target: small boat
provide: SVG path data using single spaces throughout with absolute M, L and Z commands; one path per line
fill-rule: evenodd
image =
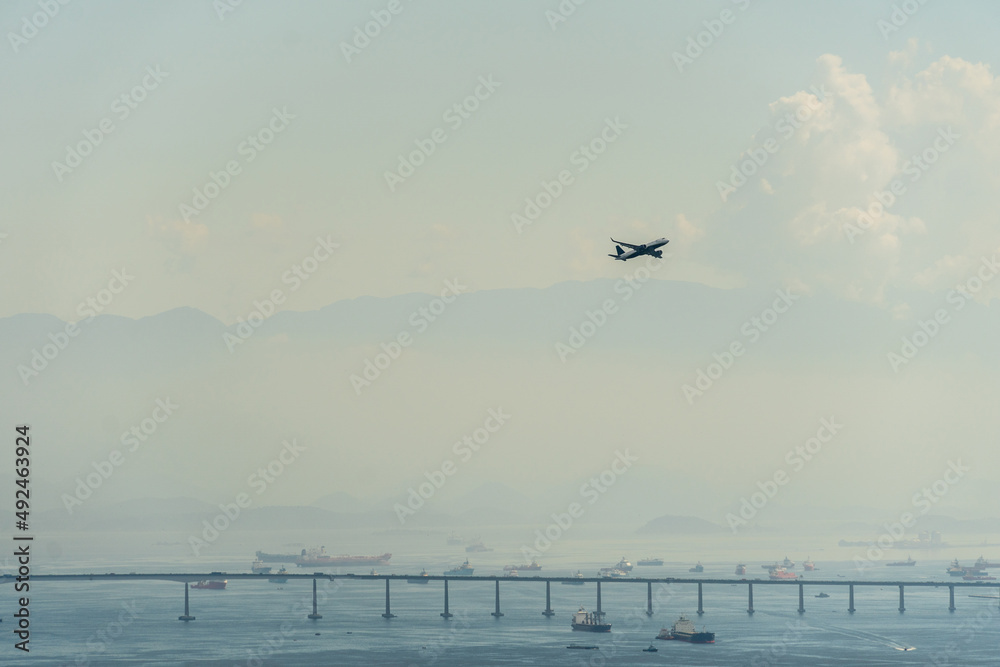
M 515 578 L 519 576 L 518 574 L 518 570 L 514 569 L 510 570 L 508 570 L 505 575 L 506 577 Z
M 644 652 L 652 653 L 654 652 L 658 652 L 657 648 L 651 644 L 648 648 L 644 649 L 641 650 Z
M 283 566 L 277 573 L 273 573 L 278 576 L 272 576 L 267 579 L 271 583 L 275 583 L 282 584 L 287 583 L 287 578 L 280 575 L 287 575 L 287 571 Z
M 795 565 L 794 561 L 792 561 L 786 556 L 784 559 L 781 566 L 787 569 L 794 569 Z
M 263 561 L 258 558 L 252 562 L 251 570 L 253 574 L 269 574 L 272 568 L 269 566 L 265 566 Z
M 637 564 L 639 566 L 663 566 L 665 561 L 661 558 L 647 558 L 638 561 Z
M 601 568 L 599 575 L 604 578 L 625 578 L 629 575 L 627 572 L 617 568 Z
M 803 569 L 807 571 L 812 571 L 816 570 L 815 564 L 811 559 L 807 557 L 807 560 L 803 562 Z
M 947 569 L 947 573 L 952 576 L 964 576 L 967 572 L 967 568 L 960 565 L 958 560 L 956 558 Z
M 699 573 L 703 572 L 704 568 L 700 561 L 694 567 L 690 568 L 689 567 L 689 572 L 692 573 Z
M 429 580 L 429 575 L 424 568 L 419 575 L 415 577 L 411 577 L 407 578 L 407 583 L 416 584 L 426 584 Z
M 586 582 L 582 581 L 584 575 L 578 570 L 576 574 L 572 577 L 578 580 L 565 580 L 560 583 L 568 585 L 582 585 Z
M 737 575 L 745 575 L 747 571 L 746 565 L 741 563 L 736 566 L 735 573 Z
M 372 568 L 369 574 L 371 576 L 376 576 L 378 575 L 377 571 L 373 568 Z
M 577 631 L 602 632 L 611 632 L 611 624 L 603 621 L 603 613 L 599 614 L 596 612 L 586 612 L 582 606 L 580 610 L 573 615 L 571 623 L 572 630 Z
M 598 650 L 599 648 L 598 646 L 586 645 L 575 644 L 571 644 L 566 647 L 567 649 L 590 650 Z
M 657 635 L 656 639 L 669 640 L 678 640 L 693 643 L 714 643 L 715 639 L 715 633 L 704 631 L 698 632 L 695 627 L 692 621 L 682 615 L 676 623 L 669 629 L 665 628 Z
M 818 594 L 813 597 L 820 598 L 829 598 L 830 596 L 824 592 L 822 592 Z
M 195 589 L 218 590 L 224 590 L 227 584 L 227 580 L 204 580 L 190 584 L 190 588 Z
M 442 573 L 446 576 L 469 576 L 473 575 L 474 569 L 469 565 L 469 561 L 467 559 L 462 565 Z

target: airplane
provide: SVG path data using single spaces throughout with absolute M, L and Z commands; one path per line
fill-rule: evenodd
M 616 244 L 616 248 L 617 254 L 609 254 L 608 256 L 615 258 L 617 260 L 626 261 L 630 259 L 644 255 L 649 255 L 658 258 L 662 258 L 662 251 L 657 249 L 665 245 L 670 242 L 664 238 L 660 238 L 646 244 L 635 245 L 616 241 L 612 238 L 612 242 Z M 625 246 L 631 249 L 627 252 L 623 250 L 621 246 Z

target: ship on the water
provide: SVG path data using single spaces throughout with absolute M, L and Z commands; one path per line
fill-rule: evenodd
M 742 563 L 741 563 L 736 566 L 735 573 L 737 575 L 745 575 L 747 571 L 746 565 Z
M 798 578 L 796 574 L 788 571 L 784 567 L 779 567 L 769 572 L 769 578 L 772 580 L 793 580 Z
M 345 555 L 331 556 L 325 553 L 325 546 L 320 548 L 304 549 L 298 554 L 274 554 L 261 551 L 256 552 L 257 561 L 276 563 L 293 563 L 300 567 L 330 567 L 363 565 L 367 566 L 388 564 L 392 554 L 386 553 L 374 556 L 366 556 Z
M 692 573 L 702 573 L 704 570 L 704 568 L 700 561 L 694 566 L 695 567 L 689 568 L 689 572 Z
M 268 574 L 272 568 L 264 565 L 263 561 L 259 559 L 254 560 L 251 567 L 252 574 Z
M 812 571 L 816 570 L 815 563 L 810 559 L 812 558 L 807 557 L 807 560 L 803 562 L 803 569 L 806 571 Z
M 470 566 L 469 561 L 465 560 L 463 564 L 443 573 L 446 576 L 471 576 L 474 572 L 474 568 Z
M 988 575 L 989 574 L 981 571 L 977 571 L 968 573 L 963 576 L 963 580 L 970 581 L 995 581 L 996 577 Z
M 586 612 L 582 606 L 580 610 L 573 615 L 571 623 L 572 630 L 577 631 L 602 632 L 611 632 L 611 624 L 603 621 L 602 615 L 595 612 Z
M 988 561 L 981 555 L 977 560 L 974 565 L 975 568 L 981 569 L 996 568 L 1000 568 L 1000 563 L 993 563 Z
M 907 561 L 895 561 L 886 563 L 886 566 L 915 566 L 916 562 L 915 560 L 908 556 Z
M 424 584 L 428 583 L 429 579 L 429 575 L 424 568 L 421 573 L 415 577 L 411 577 L 407 578 L 407 583 L 414 584 Z
M 287 577 L 283 576 L 287 574 L 287 570 L 283 567 L 277 572 L 273 574 L 275 575 L 269 577 L 268 580 L 270 583 L 274 583 L 283 584 L 288 582 Z
M 639 566 L 663 566 L 665 561 L 661 558 L 647 558 L 638 561 L 637 564 Z
M 676 640 L 685 641 L 691 643 L 714 643 L 715 639 L 715 633 L 704 631 L 697 631 L 692 621 L 682 615 L 677 622 L 676 621 L 670 629 L 665 628 L 657 635 L 656 639 L 667 640 Z
M 226 588 L 227 580 L 204 580 L 190 584 L 190 589 L 224 590 Z
M 616 564 L 616 568 L 625 572 L 630 572 L 633 568 L 632 564 L 628 561 L 627 561 L 625 557 L 621 557 L 623 558 Z
M 560 582 L 565 585 L 582 585 L 586 582 L 582 581 L 584 575 L 578 570 L 572 577 L 572 579 Z
M 453 532 L 448 536 L 446 541 L 447 545 L 452 546 L 456 546 L 462 544 L 464 540 L 457 534 Z
M 521 570 L 528 571 L 538 571 L 543 568 L 533 559 L 530 564 L 526 565 L 509 565 L 504 567 L 504 571 L 517 571 Z
M 606 578 L 625 578 L 629 575 L 627 572 L 616 567 L 614 568 L 601 568 L 599 572 L 599 576 Z
M 465 550 L 468 553 L 485 552 L 489 552 L 493 551 L 493 548 L 486 547 L 482 540 L 478 540 L 478 541 L 466 547 Z

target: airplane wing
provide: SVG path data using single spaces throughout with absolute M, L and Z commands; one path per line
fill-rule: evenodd
M 613 242 L 620 245 L 625 246 L 633 250 L 639 250 L 645 247 L 641 245 L 635 245 L 623 242 L 619 242 L 611 238 Z

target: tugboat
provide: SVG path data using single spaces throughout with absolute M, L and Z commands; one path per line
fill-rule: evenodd
M 954 576 L 964 576 L 967 572 L 967 568 L 960 565 L 956 558 L 946 570 L 949 575 Z
M 745 575 L 747 571 L 746 565 L 741 563 L 736 566 L 735 573 L 737 575 Z
M 700 561 L 694 567 L 690 568 L 689 567 L 689 572 L 692 573 L 699 573 L 703 572 L 704 568 Z
M 700 632 L 696 631 L 694 623 L 682 615 L 671 629 L 663 628 L 656 638 L 663 640 L 678 640 L 693 643 L 714 643 L 715 639 L 715 633 L 704 631 Z
M 641 650 L 644 652 L 652 653 L 653 652 L 658 652 L 657 648 L 651 644 L 648 648 Z
M 782 566 L 786 569 L 794 569 L 795 565 L 794 561 L 791 561 L 787 556 L 784 559 L 783 563 L 782 561 Z
M 429 580 L 429 576 L 425 569 L 422 569 L 421 573 L 418 576 L 414 577 L 407 578 L 407 583 L 414 584 L 426 584 Z
M 611 624 L 603 622 L 602 618 L 595 612 L 586 612 L 582 606 L 580 610 L 573 615 L 571 623 L 572 630 L 577 631 L 602 632 L 611 632 Z
M 909 555 L 906 561 L 898 561 L 890 562 L 886 563 L 886 566 L 915 566 L 916 562 Z
M 209 581 L 203 580 L 196 583 L 191 583 L 190 588 L 195 589 L 220 590 L 224 590 L 227 584 L 227 580 L 213 580 Z
M 989 562 L 981 555 L 977 560 L 974 565 L 975 568 L 981 569 L 996 568 L 1000 568 L 1000 563 L 993 563 Z
M 469 561 L 466 559 L 462 565 L 442 573 L 446 576 L 469 576 L 473 575 L 474 569 L 469 565 Z
M 565 580 L 560 583 L 567 585 L 583 585 L 585 582 L 581 580 L 584 578 L 581 572 L 578 570 L 576 574 L 572 577 L 577 580 Z
M 820 598 L 829 598 L 830 596 L 824 592 L 822 592 L 818 594 L 813 597 Z
M 287 570 L 283 567 L 274 575 L 279 575 L 269 577 L 268 580 L 271 583 L 275 583 L 282 584 L 287 583 L 287 577 L 281 576 L 287 574 Z
M 599 575 L 604 578 L 625 578 L 629 575 L 627 572 L 617 568 L 601 568 Z
M 807 557 L 807 560 L 803 562 L 803 567 L 805 571 L 812 571 L 816 570 L 814 562 L 810 560 L 812 559 Z

